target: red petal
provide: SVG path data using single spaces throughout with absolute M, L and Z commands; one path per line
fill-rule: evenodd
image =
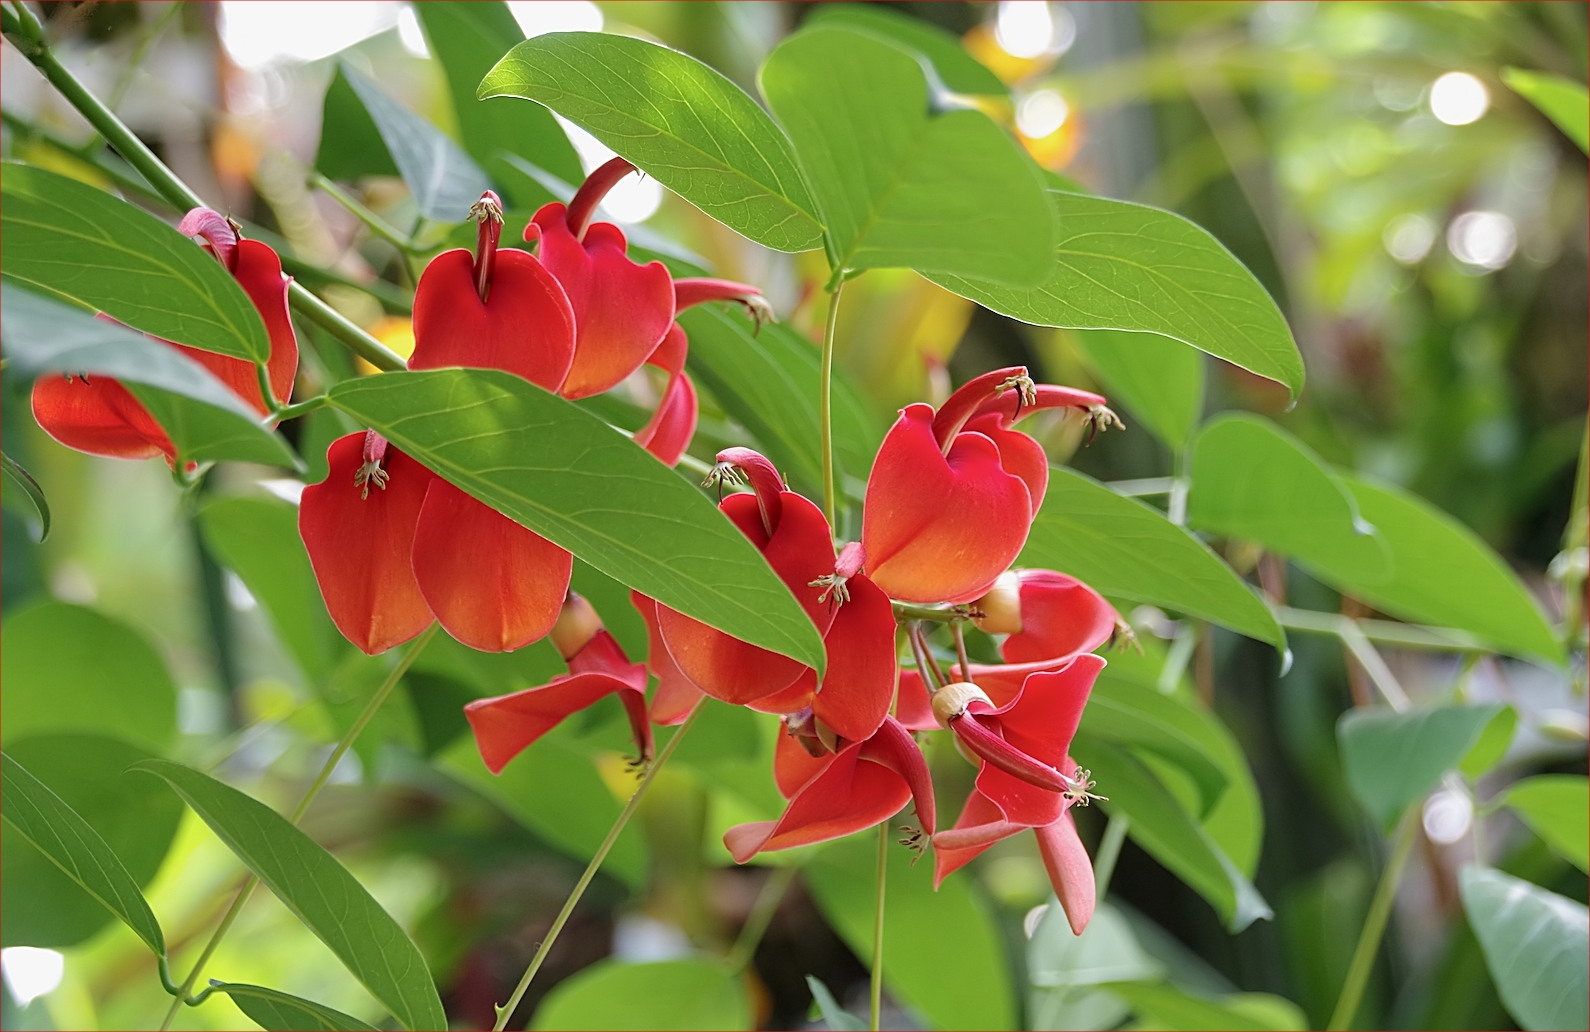
M 283 404 L 290 399 L 299 356 L 293 328 L 288 313 L 287 301 L 289 281 L 282 273 L 279 257 L 269 246 L 255 240 L 241 240 L 237 244 L 235 277 L 264 320 L 271 346 L 267 367 L 273 393 Z M 184 345 L 166 342 L 212 372 L 257 411 L 265 415 L 269 410 L 262 397 L 257 370 L 252 362 Z
M 683 354 L 671 370 L 667 386 L 655 412 L 646 425 L 636 432 L 634 440 L 653 454 L 667 466 L 675 465 L 691 442 L 698 419 L 698 401 L 692 382 L 682 370 Z M 685 341 L 684 331 L 675 323 L 657 352 L 670 347 L 670 341 Z M 667 367 L 661 363 L 673 361 L 671 356 L 654 355 L 651 363 Z M 683 343 L 677 349 L 683 352 Z
M 410 557 L 416 525 L 433 473 L 391 446 L 385 452 L 386 487 L 355 484 L 355 475 L 363 463 L 365 433 L 359 432 L 337 439 L 328 450 L 329 475 L 325 481 L 304 489 L 299 510 L 299 528 L 330 615 L 342 634 L 365 653 L 376 654 L 417 636 L 434 618 L 415 581 Z
M 1115 631 L 1117 615 L 1116 610 L 1089 586 L 1066 575 L 1046 570 L 1027 570 L 1019 572 L 1022 630 L 1009 636 L 1001 646 L 1001 655 L 1010 663 L 1038 662 L 1071 657 L 1091 651 L 1106 642 Z
M 1014 409 L 1021 396 L 1018 390 L 1001 386 L 1014 378 L 1027 377 L 1028 371 L 1024 365 L 989 371 L 967 382 L 953 392 L 939 408 L 932 422 L 933 435 L 940 446 L 958 432 L 969 420 L 986 406 L 999 402 Z
M 909 788 L 915 802 L 915 810 L 923 833 L 930 836 L 934 833 L 936 824 L 936 810 L 932 782 L 925 758 L 909 732 L 896 721 L 886 717 L 875 734 L 862 745 L 862 757 L 887 767 L 903 780 Z
M 41 428 L 61 444 L 79 451 L 115 458 L 141 459 L 163 455 L 175 460 L 175 449 L 168 437 L 139 402 L 121 383 L 109 377 L 95 376 L 87 380 L 52 374 L 36 380 L 32 393 L 32 411 Z
M 610 693 L 618 692 L 643 697 L 641 693 L 622 680 L 603 673 L 580 673 L 558 678 L 546 685 L 498 697 L 475 700 L 464 707 L 483 760 L 494 774 L 499 773 L 511 759 L 570 715 L 593 704 Z
M 781 794 L 788 800 L 833 762 L 834 755 L 813 756 L 782 726 L 776 743 L 773 770 L 775 782 Z
M 925 404 L 907 406 L 881 446 L 867 487 L 862 539 L 868 559 L 870 577 L 893 598 L 921 602 L 963 602 L 978 598 L 1013 561 L 1025 543 L 1032 516 L 1029 491 L 1019 477 L 1004 471 L 996 444 L 982 434 L 959 434 L 947 456 L 941 454 L 932 433 L 933 410 Z
M 1035 515 L 1041 506 L 1046 490 L 1049 476 L 1048 459 L 1041 446 L 1026 433 L 1001 427 L 998 415 L 987 414 L 976 417 L 967 424 L 965 431 L 982 434 L 993 440 L 1000 453 L 1001 465 L 1006 472 L 1020 477 L 1028 489 L 1031 510 Z
M 1024 826 L 1011 823 L 1005 820 L 999 808 L 974 788 L 953 828 L 933 835 L 934 860 L 934 888 L 938 888 L 944 878 L 968 863 L 994 843 L 1023 830 Z
M 560 393 L 571 399 L 593 396 L 616 385 L 641 365 L 663 339 L 674 318 L 674 296 L 671 276 L 660 261 L 641 266 L 626 257 L 627 242 L 621 230 L 609 223 L 591 223 L 580 241 L 574 238 L 566 222 L 564 205 L 554 202 L 542 207 L 531 219 L 540 232 L 540 259 L 562 286 L 574 313 L 578 336 L 573 361 Z
M 511 651 L 544 637 L 556 621 L 567 591 L 572 565 L 571 554 L 506 517 L 439 477 L 430 486 L 413 538 L 413 571 L 421 590 L 443 627 L 461 643 L 485 652 Z
M 663 642 L 657 622 L 657 606 L 653 600 L 637 591 L 631 591 L 631 601 L 645 621 L 648 632 L 648 666 L 659 682 L 652 701 L 650 711 L 651 719 L 659 725 L 672 726 L 682 723 L 704 694 L 679 671 Z
M 870 738 L 883 722 L 895 693 L 897 671 L 895 635 L 896 626 L 890 598 L 864 576 L 853 577 L 847 583 L 851 599 L 838 607 L 825 639 L 827 670 L 813 705 L 815 716 L 849 742 Z
M 996 714 L 1000 733 L 1008 745 L 1042 764 L 1068 775 L 1072 772 L 1064 768 L 1070 746 L 1093 683 L 1105 662 L 1097 656 L 1083 655 L 1058 672 L 1035 672 L 1026 678 L 1019 696 Z M 1054 822 L 1066 804 L 1058 793 L 1034 786 L 993 765 L 986 763 L 977 778 L 977 787 L 1003 810 L 1008 820 L 1036 827 Z
M 1088 924 L 1095 908 L 1096 886 L 1091 862 L 1078 836 L 1071 814 L 1067 811 L 1059 820 L 1047 826 L 1034 829 L 1042 856 L 1056 895 L 1066 914 L 1073 933 L 1080 936 Z
M 498 249 L 488 303 L 482 303 L 475 289 L 472 252 L 458 248 L 438 255 L 426 268 L 416 289 L 413 319 L 416 347 L 408 364 L 410 369 L 429 369 L 455 366 L 503 369 L 553 392 L 563 384 L 574 355 L 575 328 L 573 312 L 557 281 L 532 254 L 516 249 Z
M 933 730 L 939 726 L 932 711 L 930 698 L 920 673 L 914 669 L 900 669 L 899 682 L 894 717 L 908 730 Z

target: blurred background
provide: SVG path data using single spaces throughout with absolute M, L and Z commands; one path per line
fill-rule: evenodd
M 1207 228 L 1255 273 L 1287 315 L 1309 370 L 1304 396 L 1288 410 L 1284 390 L 1203 355 L 1204 415 L 1239 408 L 1269 415 L 1331 462 L 1406 487 L 1465 523 L 1507 559 L 1555 618 L 1582 621 L 1584 569 L 1565 548 L 1588 403 L 1586 157 L 1499 77 L 1504 66 L 1586 78 L 1586 6 L 1576 3 L 1018 2 L 888 4 L 949 32 L 1010 87 L 1010 100 L 989 105 L 1041 164 L 1093 192 L 1171 209 Z M 416 222 L 405 189 L 322 141 L 324 97 L 340 59 L 443 129 L 456 129 L 448 82 L 409 3 L 50 3 L 41 12 L 59 56 L 199 193 L 281 246 L 292 272 L 400 351 L 416 265 L 315 186 L 310 170 L 350 162 L 361 202 L 398 227 Z M 175 685 L 182 758 L 224 766 L 268 801 L 285 802 L 335 737 L 335 702 L 305 674 L 239 578 L 225 567 L 163 465 L 101 460 L 59 448 L 32 424 L 24 394 L 5 396 L 4 447 L 45 485 L 56 519 L 42 545 L 17 513 L 4 512 L 3 603 L 7 621 L 47 600 L 88 605 L 145 638 Z M 1143 954 L 1211 992 L 1269 992 L 1293 1000 L 1313 1028 L 1329 1017 L 1382 859 L 1382 841 L 1347 796 L 1336 753 L 1335 719 L 1367 690 L 1331 640 L 1293 636 L 1294 666 L 1284 678 L 1267 646 L 1220 631 L 1204 635 L 1190 669 L 1195 689 L 1235 734 L 1259 787 L 1265 823 L 1256 883 L 1276 915 L 1232 936 L 1197 895 L 1128 843 L 1110 887 Z M 446 750 L 395 719 L 313 811 L 307 824 L 417 937 L 460 1027 L 487 1027 L 584 864 L 544 829 L 551 819 L 577 820 L 581 801 L 509 803 L 422 761 Z M 751 916 L 772 916 L 747 977 L 761 1027 L 811 1028 L 811 974 L 847 1006 L 865 1011 L 866 971 L 797 876 L 730 865 L 710 830 L 728 821 L 706 773 L 757 767 L 771 731 L 747 728 L 743 755 L 698 756 L 656 786 L 627 860 L 599 879 L 525 1001 L 525 1016 L 559 980 L 604 957 L 658 958 L 729 947 Z M 1504 813 L 1481 815 L 1457 795 L 1432 805 L 1358 1027 L 1510 1028 L 1456 900 L 1455 865 L 1475 855 L 1583 902 L 1586 880 Z M 1045 380 L 1110 391 L 1109 377 L 1076 334 L 1015 324 L 904 271 L 874 271 L 845 289 L 838 357 L 882 428 L 899 408 L 994 366 L 1027 363 Z M 141 1028 L 166 1000 L 132 934 L 90 915 L 51 949 L 9 948 L 2 954 L 7 1028 Z M 751 92 L 763 56 L 821 4 L 596 2 L 508 3 L 525 35 L 576 28 L 639 34 L 699 57 Z M 1584 653 L 1570 674 L 1520 662 L 1387 652 L 1400 681 L 1418 698 L 1466 679 L 1470 698 L 1512 702 L 1522 729 L 1498 777 L 1585 770 Z M 762 285 L 786 325 L 820 336 L 822 258 L 773 254 L 741 239 L 646 179 L 630 180 L 605 205 L 638 244 L 670 248 L 727 277 Z M 992 851 L 971 870 L 971 898 L 997 925 L 1015 1021 L 1030 1027 L 1114 1027 L 1125 1009 L 1029 990 L 1024 920 L 1049 894 L 1036 852 L 1024 836 Z M 369 1001 L 275 901 L 256 899 L 209 968 L 218 976 L 282 987 L 358 1014 Z M 9 44 L 0 60 L 4 154 L 117 188 L 116 159 Z M 171 815 L 174 842 L 148 892 L 175 949 L 207 936 L 238 869 L 196 819 Z M 1035 428 L 1056 457 L 1106 482 L 1173 475 L 1178 458 L 1121 405 L 1128 427 L 1082 446 L 1074 427 Z M 570 746 L 594 778 L 615 712 L 598 711 Z M 1280 570 L 1295 604 L 1335 611 L 1342 602 L 1298 569 Z M 177 1028 L 250 1027 L 219 998 L 179 1017 Z M 737 429 L 707 397 L 697 455 L 732 442 Z M 560 670 L 541 645 L 506 661 L 531 684 Z M 310 332 L 305 376 L 349 361 Z M 580 165 L 589 171 L 611 152 L 565 123 Z M 209 491 L 241 491 L 269 475 L 229 466 Z M 6 942 L 28 917 L 8 892 Z M 603 609 L 611 625 L 633 636 L 635 617 Z M 1083 838 L 1096 843 L 1104 822 L 1083 814 Z M 1152 637 L 1156 614 L 1138 613 L 1139 633 Z

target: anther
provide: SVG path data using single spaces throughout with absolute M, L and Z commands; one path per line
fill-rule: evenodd
M 1092 801 L 1108 801 L 1108 797 L 1093 793 L 1092 789 L 1096 787 L 1096 782 L 1091 779 L 1091 771 L 1078 766 L 1072 776 L 1059 775 L 1067 787 L 1061 794 L 1068 804 L 1085 807 Z

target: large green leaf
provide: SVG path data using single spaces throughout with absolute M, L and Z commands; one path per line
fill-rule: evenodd
M 238 575 L 255 599 L 264 607 L 281 640 L 311 682 L 321 681 L 347 647 L 327 614 L 314 575 L 297 530 L 297 508 L 277 498 L 226 496 L 209 500 L 199 512 L 199 524 L 207 548 L 218 561 Z
M 942 1029 L 1006 1029 L 1016 1027 L 1014 991 L 999 928 L 971 886 L 968 872 L 949 877 L 935 894 L 930 863 L 913 863 L 915 856 L 907 849 L 891 844 L 888 850 L 883 963 L 885 985 L 892 996 L 922 1016 L 927 1027 Z M 823 849 L 804 870 L 803 877 L 827 920 L 859 958 L 872 956 L 877 888 L 877 832 L 852 836 Z M 952 957 L 954 977 L 945 977 L 944 964 Z
M 1035 167 L 1010 136 L 980 111 L 961 109 L 938 112 L 918 58 L 878 37 L 829 24 L 800 31 L 780 44 L 761 67 L 760 85 L 770 107 L 789 134 L 828 231 L 826 248 L 835 269 L 902 267 L 1024 285 L 1040 283 L 1049 268 L 1054 234 Z
M 1392 554 L 1390 578 L 1381 584 L 1334 585 L 1401 619 L 1465 629 L 1505 653 L 1538 657 L 1559 665 L 1565 661 L 1562 648 L 1534 597 L 1496 553 L 1457 520 L 1405 491 L 1339 472 L 1338 478 L 1350 491 L 1364 519 L 1374 526 Z M 1334 582 L 1329 570 L 1319 570 L 1322 579 Z
M 128 925 L 158 956 L 165 957 L 164 935 L 138 884 L 108 844 L 79 814 L 8 754 L 0 753 L 4 805 L 0 810 L 3 819 L 85 891 Z
M 478 97 L 515 96 L 539 102 L 583 128 L 665 186 L 721 222 L 757 242 L 784 252 L 818 247 L 823 232 L 785 136 L 750 97 L 715 70 L 682 53 L 637 39 L 597 33 L 547 33 L 516 45 L 480 82 Z
M 327 1030 L 331 1032 L 375 1032 L 374 1027 L 351 1016 L 319 1003 L 260 986 L 237 983 L 213 983 L 213 990 L 227 994 L 241 1011 L 263 1029 L 273 1032 L 294 1032 L 298 1030 Z
M 1081 935 L 1074 934 L 1059 903 L 1052 897 L 1027 944 L 1027 967 L 1032 988 L 1029 997 L 1029 1029 L 1107 1029 L 1117 1027 L 1128 1011 L 1119 998 L 1097 988 L 1101 983 L 1162 978 L 1164 968 L 1141 947 L 1126 916 L 1106 899 L 1098 901 L 1091 920 Z
M 157 784 L 123 776 L 128 765 L 151 758 L 151 754 L 122 740 L 95 734 L 45 734 L 9 740 L 5 752 L 55 796 L 101 838 L 135 887 L 149 884 L 168 853 L 183 816 L 182 804 Z M 110 923 L 113 915 L 102 884 L 88 886 L 70 870 L 63 870 L 61 859 L 46 838 L 34 839 L 35 830 L 16 822 L 0 831 L 5 861 L 0 873 L 6 906 L 3 928 L 5 944 L 61 948 L 85 942 Z M 7 785 L 3 810 L 12 819 L 14 800 Z M 123 904 L 131 907 L 124 882 L 117 889 Z M 148 941 L 148 928 L 135 924 L 132 928 Z M 64 836 L 70 833 L 66 824 L 56 824 L 55 831 Z
M 1520 780 L 1508 788 L 1499 799 L 1511 809 L 1555 851 L 1566 858 L 1581 870 L 1590 873 L 1590 785 L 1583 775 L 1541 775 Z
M 700 491 L 591 414 L 517 377 L 495 370 L 453 369 L 389 374 L 341 382 L 329 392 L 333 404 L 384 435 L 401 450 L 471 494 L 616 579 L 669 606 L 740 638 L 822 669 L 824 656 L 821 638 L 788 589 L 751 544 Z
M 797 332 L 778 325 L 768 325 L 753 334 L 744 317 L 705 306 L 684 313 L 679 320 L 690 338 L 689 370 L 733 418 L 748 429 L 796 489 L 816 498 L 822 491 L 819 412 L 820 350 Z M 883 433 L 842 370 L 835 369 L 833 379 L 833 432 L 836 455 L 836 474 L 841 485 L 846 474 L 864 484 Z
M 1083 714 L 1082 725 L 1089 733 L 1127 747 L 1153 753 L 1185 771 L 1199 792 L 1200 816 L 1206 815 L 1216 804 L 1226 788 L 1228 778 L 1207 751 L 1203 741 L 1204 729 L 1200 716 L 1175 699 L 1152 688 L 1132 684 L 1123 680 L 1101 678 L 1095 685 Z
M 1123 407 L 1130 424 L 1134 418 L 1179 454 L 1186 445 L 1201 415 L 1205 376 L 1203 355 L 1168 337 L 1154 334 L 1102 329 L 1076 331 L 1075 338 L 1084 361 L 1110 396 L 1111 404 Z
M 477 85 L 502 55 L 525 38 L 506 3 L 490 0 L 475 2 L 450 2 L 446 0 L 415 5 L 414 9 L 425 32 L 432 53 L 444 69 L 463 144 L 504 188 L 510 202 L 522 208 L 549 199 L 538 189 L 534 196 L 520 197 L 496 173 L 496 162 L 502 154 L 520 155 L 561 178 L 577 182 L 583 177 L 580 159 L 550 111 L 538 106 L 515 105 L 506 99 L 477 100 Z
M 111 195 L 70 178 L 29 166 L 6 162 L 0 175 L 0 231 L 6 240 L 0 269 L 7 277 L 74 300 L 136 328 L 168 340 L 243 359 L 264 361 L 270 355 L 270 344 L 261 318 L 240 286 L 219 262 L 194 242 L 155 217 Z
M 1556 125 L 1583 151 L 1590 153 L 1590 95 L 1585 85 L 1556 75 L 1509 67 L 1501 69 L 1501 77 L 1508 86 L 1526 99 L 1544 114 Z
M 1022 566 L 1048 568 L 1075 576 L 1106 595 L 1155 605 L 1209 620 L 1284 649 L 1284 633 L 1257 594 L 1194 536 L 1145 504 L 1116 494 L 1093 479 L 1065 467 L 1051 467 L 1048 490 L 1019 561 Z
M 1356 795 L 1379 825 L 1389 828 L 1408 806 L 1416 802 L 1436 785 L 1444 773 L 1455 770 L 1480 739 L 1485 727 L 1504 710 L 1500 702 L 1481 705 L 1431 705 L 1400 713 L 1387 709 L 1355 709 L 1344 714 L 1336 726 L 1347 780 Z
M 1091 772 L 1107 801 L 1098 804 L 1112 815 L 1121 814 L 1130 820 L 1128 834 L 1153 857 L 1207 900 L 1232 932 L 1239 932 L 1255 920 L 1270 918 L 1271 910 L 1255 888 L 1213 841 L 1193 815 L 1186 810 L 1153 772 L 1129 751 L 1108 741 L 1080 731 L 1073 743 L 1072 756 Z
M 165 430 L 183 461 L 199 462 L 230 459 L 301 468 L 301 462 L 284 441 L 262 425 L 259 415 L 205 367 L 173 347 L 55 300 L 23 290 L 9 282 L 0 282 L 0 333 L 11 369 L 24 378 L 52 374 L 99 375 L 116 378 L 128 388 Z
M 1048 278 L 1036 288 L 1014 289 L 984 281 L 989 277 L 930 276 L 936 282 L 995 311 L 1032 324 L 1089 329 L 1115 329 L 1154 333 L 1176 339 L 1288 387 L 1294 398 L 1301 390 L 1305 376 L 1301 357 L 1283 316 L 1259 282 L 1219 241 L 1197 225 L 1170 212 L 1117 200 L 1053 190 L 1048 192 L 1058 232 Z
M 1460 889 L 1466 914 L 1484 953 L 1486 962 L 1505 1007 L 1522 1028 L 1529 1030 L 1579 1029 L 1590 1026 L 1590 917 L 1586 906 L 1500 871 L 1469 865 L 1460 872 Z
M 967 52 L 959 38 L 946 29 L 882 5 L 851 3 L 826 3 L 812 9 L 808 25 L 835 25 L 876 35 L 916 53 L 928 61 L 945 89 L 958 93 L 1006 98 L 1010 88 L 992 71 Z
M 260 802 L 198 771 L 165 760 L 148 760 L 131 768 L 163 778 L 226 844 L 339 959 L 404 1028 L 415 1030 L 446 1029 L 447 1019 L 422 955 L 398 924 L 339 862 L 300 830 Z
M 360 97 L 342 74 L 340 64 L 328 85 L 322 104 L 321 135 L 314 163 L 315 169 L 328 178 L 336 180 L 352 180 L 367 176 L 399 176 L 399 171 L 381 137 L 379 130 Z
M 1266 1032 L 1270 1030 L 1304 1030 L 1309 1027 L 1307 1018 L 1296 1004 L 1279 996 L 1261 993 L 1236 993 L 1213 999 L 1189 993 L 1171 984 L 1130 983 L 1109 986 L 1110 990 L 1125 1000 L 1137 1014 L 1142 1027 L 1182 1030 L 1230 1030 L 1234 1032 Z
M 1389 549 L 1360 516 L 1355 502 L 1326 466 L 1303 444 L 1260 416 L 1230 413 L 1209 421 L 1200 431 L 1192 449 L 1186 520 L 1197 529 L 1256 543 L 1300 561 L 1312 569 L 1328 572 L 1332 581 L 1351 584 L 1381 584 L 1389 579 Z
M 646 1029 L 669 1030 L 736 1030 L 754 1027 L 745 980 L 716 962 L 700 959 L 684 959 L 647 963 L 629 963 L 610 958 L 594 964 L 556 986 L 536 1009 L 531 1029 L 602 1030 Z
M 491 185 L 484 172 L 452 139 L 427 120 L 390 98 L 374 83 L 350 67 L 344 66 L 339 70 L 369 112 L 391 157 L 424 217 L 440 222 L 453 223 L 466 221 L 471 207 Z
M 120 737 L 158 753 L 168 748 L 176 734 L 176 686 L 155 648 L 134 629 L 88 608 L 49 600 L 8 614 L 0 631 L 0 683 L 0 737 L 8 743 L 29 735 L 75 731 L 99 733 Z

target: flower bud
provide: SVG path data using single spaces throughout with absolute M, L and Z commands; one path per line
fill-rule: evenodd
M 568 591 L 550 636 L 561 657 L 567 662 L 580 652 L 604 627 L 601 619 L 587 600 L 573 591 Z
M 992 707 L 992 702 L 984 691 L 972 682 L 956 682 L 948 685 L 934 692 L 931 698 L 931 704 L 935 718 L 941 727 L 949 729 L 950 721 L 962 716 L 971 702 L 980 701 L 987 703 Z
M 990 591 L 971 605 L 973 612 L 982 614 L 973 618 L 974 625 L 988 634 L 1020 634 L 1022 627 L 1021 581 L 1016 571 L 1007 571 L 1001 574 Z

